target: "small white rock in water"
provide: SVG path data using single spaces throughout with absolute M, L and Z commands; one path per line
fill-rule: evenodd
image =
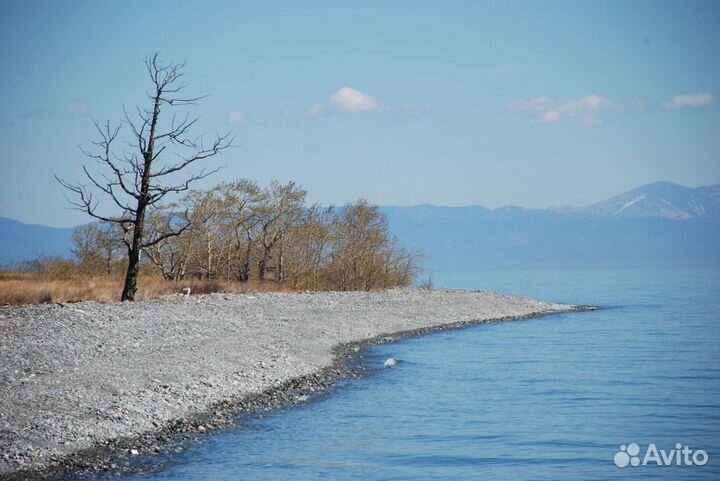
M 392 358 L 388 358 L 384 363 L 384 367 L 388 368 L 390 367 L 394 367 L 397 363 L 396 359 Z
M 190 287 L 186 287 L 182 289 L 182 292 L 186 298 L 187 297 L 190 296 L 191 290 L 191 288 Z

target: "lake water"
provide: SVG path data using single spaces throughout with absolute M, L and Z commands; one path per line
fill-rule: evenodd
M 366 379 L 345 382 L 321 399 L 298 408 L 282 410 L 265 417 L 246 420 L 246 428 L 213 434 L 183 453 L 165 459 L 163 468 L 151 474 L 124 478 L 140 481 L 161 480 L 503 480 L 720 479 L 720 272 L 708 269 L 660 269 L 652 270 L 587 270 L 436 273 L 434 279 L 437 286 L 492 290 L 561 302 L 599 305 L 606 309 L 448 331 L 369 349 L 366 362 L 377 369 Z M 708 452 L 709 460 L 705 466 L 616 466 L 613 460 L 620 446 L 638 443 L 641 459 L 650 443 L 667 452 L 678 443 Z M 390 356 L 401 360 L 395 368 L 383 369 L 381 363 Z

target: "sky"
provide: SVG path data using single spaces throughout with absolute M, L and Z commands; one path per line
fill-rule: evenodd
M 82 180 L 82 166 L 91 164 L 78 149 L 97 139 L 92 120 L 120 122 L 124 108 L 145 105 L 148 80 L 141 59 L 155 51 L 167 62 L 186 62 L 187 93 L 207 96 L 190 112 L 200 117 L 195 134 L 233 131 L 236 146 L 206 164 L 223 170 L 198 186 L 205 189 L 221 181 L 248 178 L 265 185 L 271 180 L 294 181 L 307 189 L 310 202 L 340 204 L 360 198 L 383 205 L 425 204 L 545 207 L 589 204 L 649 182 L 667 180 L 693 187 L 720 182 L 720 2 L 676 1 L 517 2 L 461 1 L 266 2 L 216 1 L 0 1 L 0 216 L 52 226 L 71 226 L 89 221 L 81 212 L 72 211 L 53 173 L 73 182 Z

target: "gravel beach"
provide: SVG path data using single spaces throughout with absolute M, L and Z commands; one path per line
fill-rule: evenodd
M 323 390 L 333 379 L 347 374 L 343 367 L 343 349 L 353 351 L 365 343 L 385 342 L 409 335 L 470 324 L 576 310 L 582 308 L 490 293 L 443 290 L 400 289 L 374 293 L 326 293 L 182 296 L 132 303 L 105 303 L 89 302 L 0 308 L 0 479 L 31 479 L 92 469 L 122 469 L 122 460 L 139 454 L 159 452 L 180 433 L 199 434 L 231 423 L 237 413 L 301 402 L 307 393 Z

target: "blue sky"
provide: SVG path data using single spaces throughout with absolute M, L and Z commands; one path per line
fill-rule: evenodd
M 91 120 L 120 120 L 123 107 L 143 102 L 147 83 L 140 59 L 156 50 L 169 61 L 186 60 L 189 92 L 209 95 L 193 112 L 201 117 L 197 133 L 233 129 L 238 145 L 212 164 L 226 167 L 203 187 L 234 178 L 294 180 L 309 190 L 311 202 L 340 203 L 362 197 L 384 205 L 433 204 L 542 207 L 567 204 L 587 204 L 651 181 L 668 180 L 691 186 L 720 183 L 720 2 L 514 2 L 446 1 L 310 2 L 0 1 L 0 93 L 4 102 L 0 114 L 0 216 L 61 227 L 87 221 L 83 215 L 68 209 L 61 190 L 51 172 L 79 181 L 84 159 L 76 147 L 95 137 Z

